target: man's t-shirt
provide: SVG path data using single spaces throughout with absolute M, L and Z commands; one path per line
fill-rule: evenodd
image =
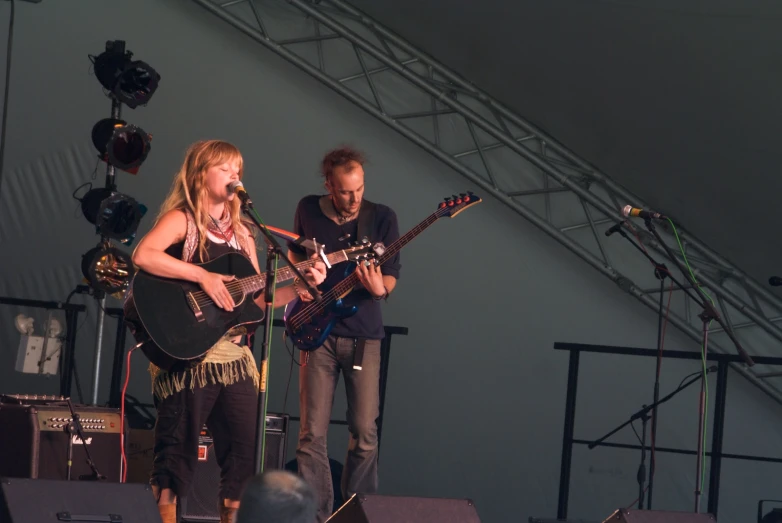
M 319 202 L 321 196 L 309 195 L 300 200 L 295 213 L 293 232 L 305 239 L 314 240 L 324 245 L 326 254 L 348 247 L 358 240 L 358 218 L 341 225 L 337 224 L 326 216 L 321 209 Z M 337 322 L 331 332 L 334 336 L 347 337 L 361 337 L 371 339 L 382 339 L 384 335 L 382 315 L 380 301 L 374 299 L 368 291 L 359 284 L 344 300 L 346 305 L 358 305 L 358 312 L 354 315 Z M 397 218 L 393 210 L 386 205 L 376 204 L 374 224 L 368 229 L 372 231 L 369 238 L 370 242 L 381 242 L 387 247 L 399 238 Z M 344 262 L 329 268 L 325 281 L 318 287 L 321 291 L 329 289 L 344 279 L 354 270 L 355 264 L 351 262 Z M 399 279 L 401 266 L 399 253 L 397 253 L 381 266 L 381 273 Z M 288 247 L 292 252 L 304 256 L 309 256 L 313 253 L 292 242 L 288 242 Z

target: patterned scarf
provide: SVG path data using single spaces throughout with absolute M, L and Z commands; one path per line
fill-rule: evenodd
M 186 234 L 183 248 L 182 261 L 191 262 L 193 256 L 198 248 L 199 233 L 196 225 L 195 218 L 189 210 L 186 210 L 187 224 Z M 234 232 L 232 227 L 230 214 L 226 210 L 220 220 L 214 221 L 210 221 L 207 226 L 207 230 L 213 234 L 218 238 L 226 240 L 229 244 L 234 236 Z M 248 246 L 244 244 L 246 242 L 239 241 L 237 236 L 237 242 L 242 252 L 249 257 L 249 253 Z

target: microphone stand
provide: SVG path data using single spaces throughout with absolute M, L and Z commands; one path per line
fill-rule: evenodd
M 697 375 L 687 382 L 680 385 L 670 393 L 664 397 L 655 401 L 650 405 L 643 405 L 640 410 L 631 415 L 629 419 L 603 436 L 591 442 L 588 446 L 589 450 L 599 445 L 605 440 L 611 436 L 636 420 L 641 418 L 643 425 L 643 436 L 641 444 L 642 457 L 637 476 L 639 487 L 638 510 L 642 509 L 643 505 L 645 469 L 645 432 L 646 423 L 649 417 L 648 415 L 650 411 L 656 411 L 658 406 L 668 401 L 674 396 L 692 384 L 705 377 L 698 371 Z M 713 372 L 718 368 L 715 366 L 707 369 L 706 373 Z M 651 489 L 651 477 L 649 488 Z
M 683 267 L 667 245 L 660 236 L 650 217 L 644 217 L 645 225 L 663 248 L 668 256 L 676 265 L 679 270 L 685 277 L 693 289 L 697 290 L 697 295 L 684 286 L 666 269 L 667 274 L 676 285 L 696 302 L 704 310 L 698 315 L 702 322 L 702 358 L 706 361 L 708 342 L 708 326 L 712 320 L 716 320 L 723 328 L 733 342 L 737 351 L 748 365 L 753 366 L 754 362 L 741 345 L 730 328 L 726 325 L 708 298 L 693 279 L 689 272 Z M 699 402 L 698 439 L 697 445 L 696 468 L 695 512 L 700 513 L 700 502 L 702 491 L 702 475 L 701 466 L 703 446 L 703 426 L 705 414 L 705 379 L 701 384 L 701 390 Z M 620 227 L 615 225 L 610 231 L 616 230 L 635 245 L 649 259 L 655 264 L 656 270 L 662 267 L 657 263 L 650 256 L 633 242 Z
M 655 464 L 654 457 L 654 449 L 656 445 L 657 425 L 658 414 L 656 409 L 659 402 L 659 391 L 662 357 L 662 346 L 663 304 L 664 298 L 665 278 L 668 276 L 681 287 L 682 286 L 670 273 L 665 264 L 658 262 L 629 237 L 622 226 L 626 222 L 619 222 L 606 232 L 607 237 L 614 232 L 619 232 L 629 243 L 650 260 L 654 267 L 654 276 L 660 280 L 660 294 L 658 316 L 656 370 L 653 393 L 652 413 L 651 417 L 652 423 L 651 431 L 652 451 L 649 470 L 649 484 L 646 496 L 648 510 L 652 507 L 653 481 Z M 646 426 L 648 418 L 645 411 L 641 417 L 642 423 L 642 446 L 641 461 L 638 472 L 639 492 L 638 509 L 644 509 L 645 452 Z
M 69 438 L 67 473 L 67 479 L 71 480 L 72 450 L 73 438 L 74 436 L 73 431 L 75 430 L 77 436 L 81 441 L 86 454 L 86 461 L 92 471 L 92 475 L 83 475 L 79 476 L 79 480 L 104 480 L 108 479 L 99 472 L 91 457 L 87 442 L 84 437 L 80 421 L 80 416 L 75 411 L 70 398 L 65 399 L 71 413 L 72 420 L 66 425 L 64 429 Z
M 646 226 L 666 252 L 669 257 L 697 291 L 701 299 L 697 301 L 704 310 L 699 315 L 702 321 L 702 351 L 704 363 L 706 359 L 708 343 L 708 326 L 712 320 L 716 320 L 728 335 L 735 345 L 736 349 L 747 365 L 753 366 L 754 362 L 741 345 L 730 328 L 725 323 L 704 292 L 697 284 L 689 272 L 684 270 L 676 257 L 660 236 L 650 218 L 646 217 L 645 222 Z M 705 408 L 705 379 L 701 384 L 701 391 L 699 401 L 698 443 L 697 447 L 696 470 L 695 513 L 699 513 L 702 490 L 703 476 L 701 468 L 703 449 L 703 439 Z
M 242 204 L 242 210 L 255 224 L 265 237 L 267 241 L 268 251 L 266 258 L 266 283 L 264 292 L 265 306 L 265 314 L 263 330 L 263 340 L 259 359 L 260 371 L 260 383 L 256 413 L 257 417 L 256 436 L 254 455 L 254 470 L 256 475 L 264 471 L 264 450 L 266 430 L 266 417 L 269 335 L 272 329 L 273 315 L 273 294 L 276 283 L 274 268 L 277 260 L 282 259 L 305 285 L 316 301 L 321 301 L 321 297 L 315 288 L 303 276 L 293 263 L 285 256 L 281 256 L 282 248 L 260 219 L 255 211 L 252 201 L 245 191 L 241 190 L 236 193 Z

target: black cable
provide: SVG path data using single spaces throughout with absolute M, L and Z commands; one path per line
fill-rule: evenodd
M 5 86 L 4 90 L 3 111 L 2 121 L 0 133 L 0 193 L 1 193 L 4 159 L 4 153 L 6 137 L 6 129 L 7 123 L 11 65 L 12 51 L 13 31 L 15 15 L 15 0 L 11 0 L 11 9 L 10 13 L 8 37 L 6 61 Z
M 72 369 L 74 379 L 80 404 L 84 404 L 83 395 L 77 366 L 74 361 Z M 90 291 L 88 287 L 81 285 L 77 285 L 69 294 L 65 302 L 67 306 L 74 295 L 78 293 L 83 294 L 85 290 Z M 74 341 L 76 336 L 81 328 L 88 319 L 88 313 L 85 312 L 84 318 L 81 323 L 76 328 L 74 335 Z

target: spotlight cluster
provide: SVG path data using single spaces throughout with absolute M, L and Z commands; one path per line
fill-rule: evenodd
M 135 272 L 129 255 L 112 244 L 111 239 L 128 246 L 133 242 L 140 221 L 146 212 L 146 207 L 140 204 L 133 198 L 116 190 L 115 175 L 117 169 L 136 175 L 149 154 L 151 147 L 151 135 L 139 127 L 120 118 L 123 104 L 131 109 L 147 104 L 157 89 L 161 77 L 148 63 L 133 59 L 133 53 L 126 50 L 124 40 L 107 41 L 104 52 L 97 56 L 89 55 L 96 77 L 112 102 L 112 117 L 99 120 L 92 128 L 91 138 L 100 158 L 107 166 L 106 187 L 92 188 L 80 198 L 82 211 L 87 221 L 94 225 L 101 239 L 97 245 L 82 256 L 82 271 L 89 284 L 95 291 L 120 297 L 127 288 Z

